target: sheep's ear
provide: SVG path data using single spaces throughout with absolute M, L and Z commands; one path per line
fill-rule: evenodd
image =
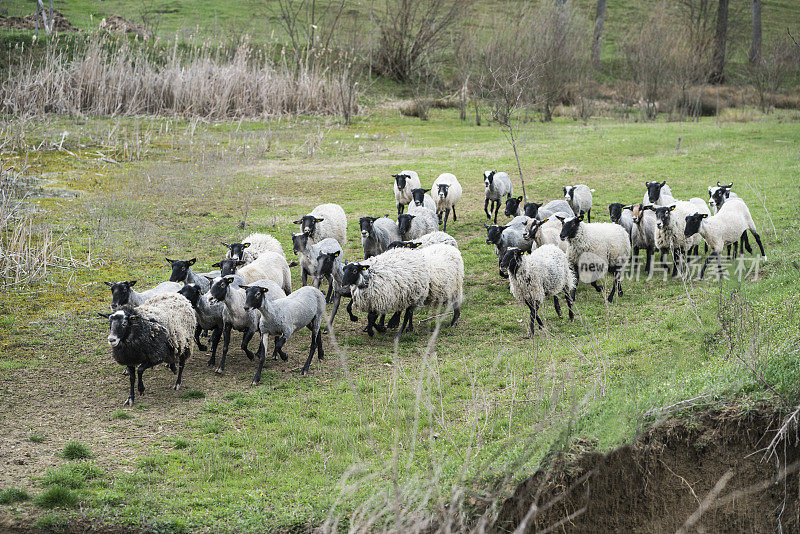
M 708 214 L 704 213 L 701 218 L 704 219 L 708 218 Z
M 195 264 L 196 260 L 196 258 L 191 258 L 193 259 L 189 260 L 189 264 L 190 266 Z
M 369 265 L 359 265 L 358 267 L 360 271 L 365 271 L 369 269 Z
M 114 284 L 112 282 L 104 281 L 104 284 L 110 287 L 112 287 Z
M 106 319 L 108 319 L 109 318 L 111 314 L 109 313 L 107 313 L 97 312 L 98 316 L 102 317 Z
M 732 188 L 733 184 L 733 183 L 732 181 L 728 186 L 725 187 L 729 189 Z
M 545 223 L 549 220 L 549 218 L 545 218 L 540 221 L 538 225 L 540 226 Z
M 432 190 L 430 189 L 423 189 L 423 192 L 426 193 L 430 192 Z
M 174 261 L 169 258 L 165 258 L 168 264 L 169 262 L 170 266 Z
M 673 211 L 676 207 L 676 205 L 673 205 L 669 207 L 670 211 Z
M 242 260 L 237 260 L 236 263 L 237 266 L 241 266 L 245 265 L 245 262 Z
M 326 219 L 322 218 L 316 218 L 315 216 L 315 222 L 322 222 Z
M 243 243 L 243 248 L 247 248 L 250 247 L 251 243 Z
M 721 185 L 719 181 L 717 181 L 716 185 L 718 186 L 716 187 L 721 187 Z
M 292 224 L 301 224 L 302 220 L 302 219 L 294 221 L 293 220 Z
M 127 317 L 130 321 L 137 321 L 139 318 L 139 316 L 135 314 L 132 314 Z
M 340 256 L 341 251 L 338 251 L 338 250 L 334 252 L 333 257 L 336 258 Z
M 262 295 L 268 292 L 269 291 L 267 287 L 260 287 L 259 290 Z
M 136 284 L 136 280 L 131 280 L 133 281 L 128 281 L 129 288 L 130 287 L 132 287 Z
M 510 226 L 508 225 L 505 225 L 497 227 L 502 231 L 508 228 Z
M 295 267 L 299 265 L 300 264 L 296 261 L 293 261 L 288 264 L 289 267 Z
M 214 280 L 214 278 L 206 275 L 203 276 L 210 282 L 213 282 Z
M 563 223 L 565 219 L 565 217 L 557 215 L 556 214 L 556 218 L 562 222 Z
M 234 275 L 227 275 L 222 279 L 228 284 L 232 283 L 234 280 Z
M 623 206 L 622 210 L 631 210 L 633 209 L 633 205 L 629 205 L 627 206 Z
M 220 243 L 227 248 L 231 248 L 230 244 L 223 242 Z
M 217 262 L 217 263 L 212 264 L 212 268 L 213 267 L 221 268 L 221 262 Z
M 488 229 L 489 227 L 484 221 L 483 224 L 484 228 Z
M 662 181 L 660 185 L 661 185 L 662 188 L 666 183 L 666 181 Z
M 246 290 L 250 288 L 250 286 L 246 285 L 240 285 L 239 287 L 242 289 Z
M 577 219 L 580 222 L 584 221 L 583 220 L 583 214 L 580 214 Z
M 522 202 L 523 198 L 524 197 L 521 196 L 517 197 L 518 202 Z

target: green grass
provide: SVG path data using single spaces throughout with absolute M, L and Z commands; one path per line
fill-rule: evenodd
M 31 433 L 28 439 L 33 443 L 42 443 L 46 441 L 46 439 L 43 435 L 36 433 Z
M 129 412 L 124 410 L 116 410 L 111 414 L 112 419 L 119 420 L 125 420 L 132 419 L 133 415 Z
M 49 486 L 34 498 L 34 503 L 41 508 L 45 509 L 62 508 L 73 508 L 77 506 L 79 501 L 78 493 L 66 487 L 58 485 Z
M 341 494 L 337 483 L 356 465 L 364 477 L 338 505 L 341 512 L 393 486 L 427 488 L 431 470 L 440 474 L 435 491 L 445 495 L 464 476 L 468 483 L 529 475 L 547 452 L 580 437 L 603 451 L 629 441 L 648 420 L 645 411 L 704 394 L 710 404 L 737 399 L 797 402 L 800 326 L 793 303 L 800 297 L 794 260 L 800 252 L 797 230 L 798 121 L 791 113 L 776 113 L 756 122 L 628 123 L 596 118 L 586 126 L 566 119 L 522 125 L 519 149 L 530 200 L 555 199 L 565 184 L 586 183 L 596 189 L 593 220 L 606 221 L 609 202 L 639 202 L 647 179 L 667 179 L 677 197 L 707 196 L 706 187 L 718 180 L 731 181 L 750 207 L 770 258 L 756 280 L 722 282 L 624 281 L 625 295 L 609 307 L 591 288 L 579 287 L 576 304 L 581 317 L 574 324 L 557 318 L 549 302 L 542 308 L 548 331 L 525 338 L 526 314 L 497 274 L 496 259 L 485 243 L 482 172 L 486 168 L 508 169 L 522 194 L 513 153 L 499 128 L 459 122 L 455 110 L 434 110 L 428 123 L 375 109 L 348 127 L 326 118 L 308 117 L 262 122 L 191 124 L 181 120 L 50 118 L 27 126 L 25 144 L 48 146 L 70 131 L 64 147 L 81 157 L 53 151 L 24 151 L 30 173 L 56 173 L 54 186 L 86 191 L 76 201 L 36 200 L 54 230 L 65 230 L 73 251 L 85 251 L 91 239 L 96 264 L 55 272 L 46 293 L 0 292 L 0 310 L 9 317 L 0 327 L 0 342 L 25 366 L 3 373 L 9 384 L 25 383 L 33 398 L 46 397 L 50 381 L 30 383 L 28 370 L 46 355 L 48 364 L 76 372 L 74 391 L 47 410 L 75 420 L 70 437 L 91 445 L 97 463 L 116 466 L 100 479 L 107 485 L 84 482 L 80 489 L 69 490 L 71 478 L 59 470 L 59 487 L 80 499 L 86 515 L 128 525 L 174 520 L 189 529 L 255 532 L 323 522 Z M 127 397 L 128 380 L 110 357 L 105 339 L 108 326 L 94 314 L 109 307 L 105 280 L 137 279 L 146 288 L 169 276 L 163 256 L 180 259 L 198 258 L 197 271 L 209 270 L 222 253 L 220 242 L 261 230 L 280 238 L 290 259 L 291 221 L 322 201 L 340 202 L 349 216 L 347 259 L 359 259 L 358 216 L 395 214 L 390 175 L 403 168 L 417 169 L 427 187 L 440 172 L 455 172 L 465 189 L 457 222 L 448 225 L 465 259 L 465 301 L 461 323 L 441 331 L 433 353 L 424 352 L 433 322 L 422 323 L 395 346 L 391 335 L 367 337 L 341 308 L 334 325 L 342 355 L 337 354 L 325 336 L 327 359 L 313 362 L 308 378 L 298 376 L 308 348 L 307 332 L 297 332 L 287 344 L 289 362 L 267 360 L 260 387 L 250 387 L 255 367 L 239 349 L 240 334 L 233 334 L 225 375 L 217 376 L 204 365 L 208 355 L 195 350 L 184 371 L 185 392 L 171 391 L 173 375 L 159 366 L 145 373 L 146 394 L 137 397 L 135 419 L 123 426 L 110 417 Z M 766 389 L 728 348 L 718 317 L 718 297 L 737 289 L 760 322 L 745 325 L 761 343 L 758 357 L 749 363 L 771 386 Z M 111 140 L 147 131 L 155 133 L 143 159 L 109 167 L 89 156 Z M 50 434 L 57 429 L 36 424 L 36 411 L 17 402 L 7 412 Z M 181 397 L 194 390 L 205 393 L 202 402 L 182 402 Z M 434 314 L 426 307 L 415 314 L 417 321 Z M 84 412 L 89 383 L 93 411 Z M 248 204 L 247 228 L 237 228 Z M 75 364 L 77 357 L 87 357 L 92 365 Z
M 87 462 L 73 462 L 61 466 L 57 468 L 48 469 L 41 483 L 46 486 L 60 486 L 72 489 L 82 489 L 90 481 L 101 477 L 104 473 L 102 469 L 91 463 Z
M 0 505 L 7 505 L 15 503 L 29 500 L 30 496 L 27 491 L 17 488 L 7 488 L 7 489 L 0 491 Z
M 186 400 L 195 399 L 200 399 L 205 398 L 205 394 L 202 390 L 196 389 L 188 389 L 181 392 L 181 399 L 188 399 Z
M 77 441 L 73 441 L 66 444 L 61 454 L 66 460 L 73 460 L 88 459 L 92 457 L 90 446 Z

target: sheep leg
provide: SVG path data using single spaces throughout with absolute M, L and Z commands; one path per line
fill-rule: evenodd
M 554 303 L 554 307 L 558 317 L 562 319 L 562 315 L 559 301 L 557 296 L 553 295 Z
M 329 277 L 327 280 L 329 285 L 325 301 L 327 303 L 332 303 L 333 301 L 333 285 L 332 281 Z
M 260 383 L 261 375 L 262 370 L 265 362 L 266 356 L 266 349 L 268 342 L 268 334 L 262 334 L 261 338 L 261 342 L 259 348 L 257 352 L 258 360 L 258 367 L 251 385 L 256 386 Z
M 748 253 L 752 253 L 753 252 L 748 238 L 747 235 L 747 231 L 746 231 L 742 233 L 741 241 L 740 250 L 742 250 L 746 249 Z
M 453 317 L 449 326 L 452 327 L 459 318 L 460 316 L 460 307 L 456 307 L 453 311 Z
M 672 252 L 673 256 L 673 268 L 671 276 L 673 277 L 677 276 L 678 272 L 678 264 L 680 260 L 680 254 L 677 248 L 673 248 Z
M 729 259 L 731 256 L 731 252 L 732 246 L 731 244 L 727 244 L 726 247 L 726 254 Z
M 766 258 L 766 255 L 759 234 L 751 230 L 751 232 L 753 235 L 759 247 L 761 254 L 763 258 Z
M 196 343 L 198 347 L 201 351 L 205 351 L 207 350 L 207 346 L 203 345 L 200 340 L 201 329 L 199 325 L 195 328 L 194 338 Z
M 501 203 L 498 199 L 496 202 L 495 200 L 494 217 L 494 224 L 497 224 L 497 219 Z
M 210 367 L 215 365 L 216 359 L 216 353 L 219 342 L 221 337 L 222 331 L 219 327 L 213 329 L 210 341 L 211 345 L 211 356 L 207 364 Z
M 699 281 L 703 279 L 705 271 L 710 260 L 712 256 L 713 256 L 718 253 L 714 252 L 710 253 L 712 254 L 707 255 L 707 256 L 701 269 L 701 271 L 697 279 L 695 280 Z
M 282 334 L 281 336 L 276 339 L 275 346 L 275 350 L 279 354 L 281 358 L 284 362 L 288 360 L 288 356 L 282 349 L 283 345 L 288 341 L 288 337 L 286 334 Z
M 306 286 L 307 283 L 308 273 L 305 269 L 301 267 L 301 286 Z
M 395 328 L 400 324 L 401 312 L 397 310 L 392 316 L 387 324 L 388 329 L 389 328 Z M 383 323 L 383 318 L 385 318 L 385 316 L 384 315 L 381 321 L 381 327 Z
M 129 397 L 123 405 L 130 406 L 134 406 L 135 390 L 135 381 L 136 379 L 134 366 L 126 366 L 127 372 L 129 378 L 130 386 L 129 393 Z
M 352 310 L 353 302 L 352 297 L 346 308 L 346 310 L 348 313 L 350 317 L 351 322 L 356 322 L 360 319 L 359 318 L 353 314 Z
M 277 361 L 278 360 L 278 356 L 277 343 L 279 336 L 275 336 L 275 340 L 273 352 L 273 360 Z M 266 346 L 265 349 L 266 351 Z
M 398 216 L 404 213 L 404 206 L 402 203 L 398 203 L 397 208 L 397 212 Z
M 232 325 L 229 324 L 225 324 L 223 334 L 223 346 L 222 353 L 219 365 L 215 371 L 216 374 L 222 374 L 224 371 L 225 363 L 229 346 L 230 340 L 231 335 Z
M 594 281 L 589 284 L 598 292 L 598 293 L 603 291 L 603 285 L 598 283 L 597 281 Z
M 241 348 L 246 354 L 249 360 L 253 361 L 254 357 L 253 352 L 248 349 L 248 345 L 255 333 L 255 330 L 246 330 L 243 335 Z
M 144 393 L 145 389 L 142 378 L 143 372 L 153 366 L 153 364 L 147 364 L 143 363 L 137 368 L 138 382 L 137 389 L 140 394 Z
M 570 321 L 574 321 L 574 312 L 572 306 L 574 298 L 574 295 L 570 295 L 570 292 L 566 291 L 565 290 L 564 295 L 565 299 L 567 303 Z M 574 289 L 573 292 L 574 294 Z
M 367 325 L 365 330 L 369 337 L 373 337 L 374 335 L 373 327 L 375 326 L 375 321 L 377 318 L 377 313 L 373 312 L 369 312 L 367 318 Z
M 338 293 L 334 296 L 332 301 L 333 305 L 329 320 L 330 324 L 333 324 L 333 322 L 339 307 L 341 299 L 341 294 L 340 296 Z
M 739 246 L 738 239 L 736 242 L 732 243 L 733 254 L 732 259 L 734 260 L 737 258 L 738 254 L 738 244 Z
M 488 210 L 490 202 L 490 198 L 486 198 L 485 200 L 484 207 L 484 211 L 486 215 L 486 218 L 490 220 L 491 216 Z M 494 207 L 494 202 L 493 200 L 491 201 L 492 205 L 492 210 Z
M 182 374 L 185 366 L 185 362 L 188 357 L 190 352 L 188 347 L 184 352 L 179 361 L 177 378 L 175 384 L 172 388 L 176 391 L 180 389 L 182 380 Z
M 312 330 L 311 341 L 309 351 L 309 355 L 301 371 L 301 376 L 305 376 L 308 370 L 313 359 L 314 354 L 319 345 L 318 340 L 318 331 L 316 332 Z
M 446 231 L 447 220 L 448 220 L 450 212 L 451 211 L 450 208 L 448 208 L 444 210 L 443 227 L 443 231 L 447 232 Z
M 649 276 L 651 269 L 651 263 L 654 252 L 654 250 L 651 246 L 646 249 L 646 260 L 645 271 Z
M 397 335 L 398 337 L 404 333 L 408 328 L 408 331 L 413 331 L 413 307 L 408 307 L 405 312 L 405 314 L 402 325 L 398 331 Z M 395 312 L 398 314 L 400 312 Z
M 317 356 L 319 360 L 324 360 L 324 353 L 322 339 L 322 331 L 318 329 L 317 338 Z
M 453 206 L 452 209 L 453 217 L 453 221 L 457 221 L 457 217 L 455 209 L 455 206 Z
M 591 208 L 586 212 L 587 218 L 587 222 L 591 222 Z

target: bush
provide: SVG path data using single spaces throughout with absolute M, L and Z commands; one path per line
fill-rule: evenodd
M 35 504 L 44 509 L 61 508 L 73 508 L 77 506 L 79 501 L 77 493 L 66 487 L 58 485 L 52 485 L 47 488 L 34 499 Z
M 66 444 L 61 456 L 68 460 L 88 459 L 92 457 L 91 449 L 86 445 L 80 442 L 74 441 Z
M 24 490 L 16 488 L 8 488 L 0 493 L 0 504 L 7 505 L 28 500 L 30 497 L 28 493 Z

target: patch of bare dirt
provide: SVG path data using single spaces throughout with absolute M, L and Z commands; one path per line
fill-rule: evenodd
M 36 29 L 36 19 L 37 15 L 34 13 L 23 17 L 4 17 L 0 16 L 0 28 L 14 29 L 31 30 Z M 71 24 L 63 14 L 57 10 L 53 10 L 53 16 L 54 20 L 53 31 L 60 32 L 79 32 L 80 30 Z M 39 25 L 42 30 L 44 29 L 41 18 L 39 18 Z
M 732 532 L 771 533 L 776 531 L 779 513 L 784 532 L 800 532 L 800 504 L 797 473 L 776 482 L 776 463 L 764 460 L 761 451 L 769 442 L 782 421 L 782 414 L 767 406 L 760 406 L 755 410 L 744 410 L 740 407 L 704 411 L 688 418 L 670 420 L 650 430 L 632 444 L 605 454 L 590 452 L 574 455 L 556 455 L 550 458 L 547 467 L 527 479 L 504 504 L 495 527 L 498 532 L 512 532 L 526 522 L 519 532 L 538 532 L 556 525 L 555 532 L 589 532 L 675 532 L 682 528 L 718 485 L 723 485 L 712 504 L 686 532 Z M 789 465 L 800 460 L 800 448 L 787 445 L 785 462 Z
M 122 35 L 133 34 L 146 39 L 152 37 L 152 33 L 142 25 L 124 18 L 115 14 L 113 14 L 103 19 L 100 23 L 99 28 L 113 34 Z

